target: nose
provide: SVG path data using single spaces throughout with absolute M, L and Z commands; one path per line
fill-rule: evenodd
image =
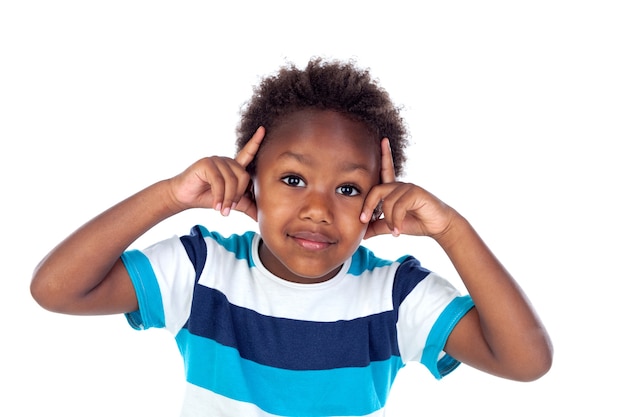
M 332 197 L 320 192 L 311 191 L 305 195 L 300 208 L 300 219 L 309 220 L 318 223 L 325 223 L 332 224 L 334 219 L 332 203 Z

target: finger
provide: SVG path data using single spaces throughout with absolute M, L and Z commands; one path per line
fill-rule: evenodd
M 261 125 L 256 131 L 251 138 L 246 144 L 238 153 L 235 158 L 238 163 L 245 168 L 253 161 L 260 147 L 262 141 L 265 135 L 265 128 Z
M 398 182 L 396 187 L 386 196 L 383 205 L 383 211 L 385 214 L 384 220 L 392 235 L 399 236 L 403 231 L 403 226 L 408 213 L 413 209 L 413 204 L 415 200 L 415 196 L 412 192 L 415 187 L 411 184 Z
M 234 207 L 234 209 L 243 213 L 247 215 L 255 221 L 257 221 L 257 210 L 256 203 L 253 199 L 248 196 L 244 195 L 240 200 Z
M 218 211 L 222 211 L 224 206 L 223 206 L 228 179 L 225 178 L 225 164 L 218 158 L 211 158 L 211 169 L 207 174 L 205 179 L 210 185 L 211 193 L 213 200 L 213 208 Z M 226 164 L 226 175 L 227 177 L 230 170 Z
M 222 206 L 218 209 L 223 215 L 227 216 L 230 212 L 241 200 L 244 197 L 250 182 L 250 177 L 237 163 L 229 159 L 223 159 L 216 162 L 220 167 L 220 171 L 223 182 L 222 187 L 222 192 L 221 196 Z
M 388 185 L 380 184 L 373 187 L 368 193 L 364 200 L 360 217 L 360 221 L 363 223 L 367 223 L 378 219 L 382 213 L 383 203 L 387 196 L 392 190 L 393 185 Z
M 393 236 L 399 236 L 402 230 L 402 226 L 407 213 L 407 208 L 404 201 L 405 199 L 403 195 L 398 196 L 400 188 L 394 190 L 393 195 L 382 204 L 388 206 L 383 208 L 385 215 L 384 220 L 388 229 Z
M 395 170 L 391 148 L 389 138 L 383 138 L 381 142 L 381 183 L 390 183 L 396 181 Z
M 379 185 L 372 188 L 366 197 L 360 217 L 361 223 L 366 223 L 378 220 L 381 213 L 381 205 L 388 191 L 383 186 Z M 385 137 L 381 141 L 381 172 L 380 176 L 382 184 L 388 184 L 396 182 L 395 170 L 389 139 Z
M 364 236 L 364 240 L 375 236 L 390 234 L 392 233 L 388 227 L 384 220 L 377 220 L 369 223 Z

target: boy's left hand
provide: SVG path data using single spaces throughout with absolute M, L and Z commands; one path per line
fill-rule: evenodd
M 411 183 L 397 182 L 389 140 L 385 137 L 381 142 L 381 184 L 373 187 L 366 197 L 360 219 L 364 223 L 369 223 L 364 239 L 383 234 L 391 234 L 395 236 L 402 234 L 437 237 L 445 233 L 449 226 L 456 212 L 432 194 L 420 187 Z M 374 209 L 382 201 L 382 217 L 371 221 Z

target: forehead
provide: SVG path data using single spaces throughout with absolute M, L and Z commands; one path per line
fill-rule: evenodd
M 352 119 L 336 111 L 307 109 L 298 111 L 282 117 L 268 130 L 259 154 L 259 158 L 267 152 L 276 157 L 282 152 L 290 152 L 303 155 L 307 154 L 324 155 L 354 163 L 371 165 L 373 169 L 378 170 L 380 158 L 380 139 L 369 129 L 365 123 Z

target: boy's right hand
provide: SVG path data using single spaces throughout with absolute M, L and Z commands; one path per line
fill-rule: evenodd
M 234 158 L 218 156 L 207 157 L 200 159 L 180 174 L 170 179 L 170 185 L 172 200 L 180 210 L 192 208 L 213 208 L 225 216 L 229 214 L 232 209 L 243 212 L 256 221 L 258 216 L 255 202 L 250 193 L 251 178 L 246 169 L 256 155 L 266 132 L 263 127 L 259 127 L 253 136 Z

